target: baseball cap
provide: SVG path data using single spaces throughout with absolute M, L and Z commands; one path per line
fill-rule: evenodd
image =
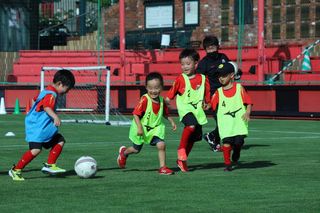
M 225 62 L 227 63 L 222 63 L 218 66 L 217 71 L 219 76 L 224 76 L 228 74 L 232 73 L 236 74 L 237 70 L 238 70 L 236 66 L 237 66 L 234 62 L 230 63 L 232 62 Z

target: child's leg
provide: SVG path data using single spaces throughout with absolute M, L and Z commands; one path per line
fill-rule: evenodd
M 232 148 L 230 144 L 230 140 L 229 142 L 227 139 L 226 137 L 223 141 L 223 149 L 222 147 L 224 160 L 225 167 L 226 165 L 225 171 L 231 171 L 231 163 L 230 156 Z
M 180 142 L 178 149 L 178 159 L 182 161 L 186 161 L 187 159 L 187 153 L 186 155 L 187 150 L 186 149 L 189 142 L 190 138 L 194 132 L 195 130 L 195 126 L 193 125 L 191 126 L 185 126 L 181 137 Z M 192 149 L 192 146 L 191 147 Z
M 143 146 L 143 144 L 139 145 L 135 144 L 132 145 L 134 146 L 126 148 L 125 146 L 121 146 L 119 150 L 119 154 L 117 159 L 117 163 L 120 169 L 121 167 L 121 169 L 125 168 L 126 164 L 127 157 L 131 154 L 136 154 L 140 152 Z
M 52 139 L 52 140 L 48 142 L 43 144 L 43 147 L 47 149 L 50 148 L 51 148 L 50 152 L 49 153 L 47 163 L 50 164 L 55 164 L 62 151 L 65 141 L 64 137 L 60 134 L 56 134 Z
M 242 147 L 244 143 L 244 136 L 236 136 L 235 139 L 233 146 L 233 149 L 232 160 L 235 164 L 236 163 L 238 162 L 240 158 L 240 154 Z
M 36 146 L 31 145 L 34 144 L 38 147 L 40 146 L 37 146 L 42 144 L 38 143 L 34 143 L 30 142 L 29 145 L 30 149 L 23 154 L 23 155 L 16 165 L 13 169 L 16 170 L 21 170 L 27 165 L 41 152 L 41 148 L 32 148 Z
M 158 150 L 158 156 L 159 160 L 160 168 L 166 166 L 166 146 L 164 142 L 162 140 L 160 143 L 159 141 L 156 145 Z

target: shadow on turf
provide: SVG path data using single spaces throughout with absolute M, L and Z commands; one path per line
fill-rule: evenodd
M 259 144 L 251 144 L 245 145 L 247 144 L 243 145 L 242 149 L 245 150 L 247 150 L 251 148 L 258 147 L 267 147 L 271 145 Z

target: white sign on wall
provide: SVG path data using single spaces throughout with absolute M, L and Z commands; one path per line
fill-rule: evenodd
M 146 7 L 146 14 L 145 12 L 146 20 L 146 25 L 145 25 L 147 29 L 156 28 L 168 28 L 173 27 L 173 6 L 171 5 L 167 5 L 163 6 L 152 6 Z
M 199 2 L 197 1 L 185 1 L 184 4 L 184 14 L 185 20 L 184 24 L 189 25 L 194 24 L 198 24 L 198 19 L 199 13 L 198 15 L 199 7 Z

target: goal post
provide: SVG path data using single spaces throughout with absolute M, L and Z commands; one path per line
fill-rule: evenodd
M 112 103 L 110 88 L 110 67 L 106 66 L 87 66 L 83 67 L 42 67 L 40 77 L 40 86 L 41 92 L 48 84 L 52 83 L 53 77 L 56 71 L 65 69 L 70 71 L 74 74 L 76 83 L 74 89 L 70 90 L 68 93 L 58 97 L 57 104 L 57 110 L 61 116 L 63 122 L 90 123 L 101 123 L 109 125 L 128 125 L 131 123 L 129 119 L 121 114 Z

